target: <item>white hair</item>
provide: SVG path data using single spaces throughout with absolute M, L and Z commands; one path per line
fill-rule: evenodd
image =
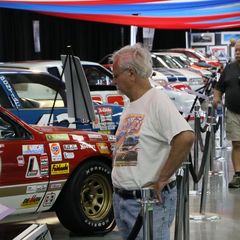
M 114 53 L 112 58 L 113 62 L 118 61 L 118 66 L 122 69 L 124 69 L 131 68 L 135 70 L 137 75 L 144 78 L 148 78 L 151 76 L 152 72 L 152 61 L 151 54 L 147 49 L 142 47 L 138 42 L 137 44 L 133 45 L 132 46 L 128 45 L 122 48 Z

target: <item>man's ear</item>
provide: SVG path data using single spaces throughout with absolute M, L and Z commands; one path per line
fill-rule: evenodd
M 129 76 L 131 80 L 135 80 L 136 78 L 136 73 L 135 69 L 131 68 L 129 68 L 128 71 Z

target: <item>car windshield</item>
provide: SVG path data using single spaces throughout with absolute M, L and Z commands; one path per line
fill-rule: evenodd
M 162 59 L 162 62 L 163 60 L 165 64 L 170 68 L 180 68 L 178 64 L 172 60 L 170 56 L 162 55 L 158 55 L 158 58 Z
M 89 84 L 89 86 L 102 85 L 113 85 L 112 80 L 113 80 L 112 75 L 109 71 L 105 70 L 103 67 L 96 65 L 97 66 L 91 65 L 83 65 L 83 67 L 87 80 Z
M 65 97 L 65 88 L 59 80 L 54 79 L 48 75 L 42 74 L 4 74 L 5 83 L 7 81 L 10 83 L 17 94 L 23 107 L 26 108 L 41 108 L 52 107 L 56 97 L 55 107 L 64 107 Z M 59 82 L 59 85 L 56 83 Z
M 186 58 L 182 56 L 172 56 L 173 59 L 179 63 L 177 64 L 179 64 L 183 67 L 190 66 L 191 65 L 191 61 L 190 61 Z

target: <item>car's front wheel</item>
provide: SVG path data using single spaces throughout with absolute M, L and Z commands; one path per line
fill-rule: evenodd
M 114 220 L 112 204 L 112 195 L 111 172 L 111 168 L 105 163 L 100 160 L 90 160 L 85 163 L 79 168 L 76 171 L 64 187 L 63 191 L 59 197 L 56 208 L 56 212 L 59 219 L 63 226 L 75 233 L 84 234 L 82 235 L 98 233 L 106 230 L 110 226 L 111 226 Z

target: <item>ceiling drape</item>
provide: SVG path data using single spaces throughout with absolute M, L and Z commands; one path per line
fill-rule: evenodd
M 240 4 L 239 0 L 185 0 L 164 0 L 160 1 L 152 0 L 103 0 L 63 1 L 55 0 L 48 1 L 34 0 L 27 0 L 23 1 L 19 0 L 6 0 L 4 1 L 0 1 L 0 7 L 4 8 L 24 10 L 33 11 L 54 16 L 75 19 L 126 25 L 132 25 L 141 27 L 145 27 L 161 29 L 203 29 L 207 30 L 235 28 L 240 27 Z

